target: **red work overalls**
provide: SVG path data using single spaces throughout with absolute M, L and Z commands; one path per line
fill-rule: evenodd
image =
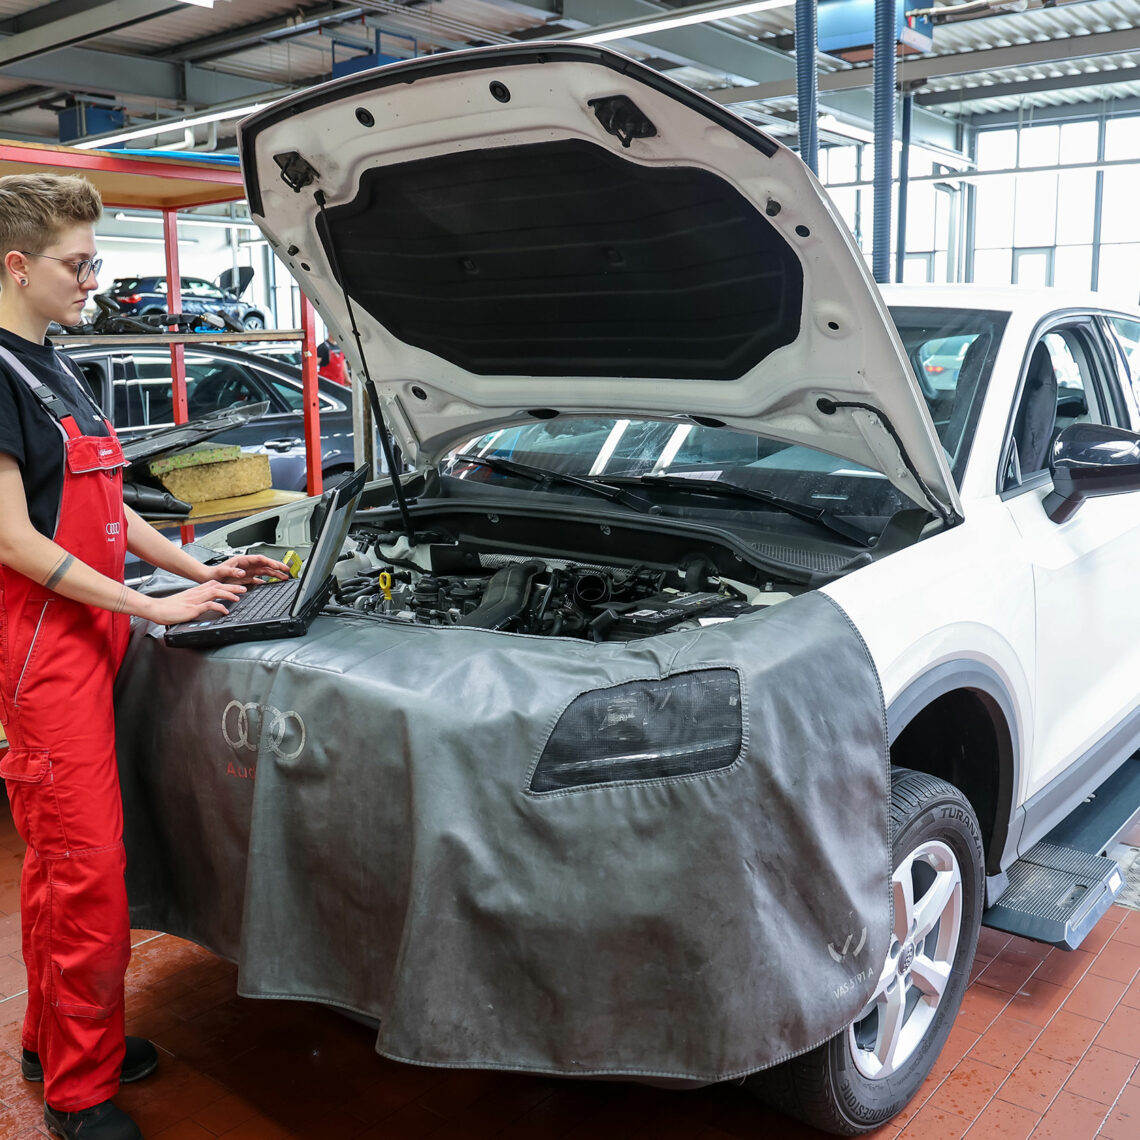
M 45 1101 L 57 1110 L 72 1111 L 100 1103 L 116 1094 L 124 1050 L 123 983 L 130 952 L 121 802 L 114 745 L 113 681 L 126 647 L 130 618 L 67 599 L 5 566 L 0 566 L 0 718 L 11 745 L 0 763 L 17 829 L 27 845 L 21 885 L 23 952 L 28 978 L 28 1003 L 22 1034 L 22 1046 L 38 1052 L 45 1072 Z M 122 582 L 126 542 L 121 469 L 124 459 L 116 437 L 83 436 L 64 404 L 6 351 L 0 357 L 29 384 L 63 433 L 66 454 L 61 505 L 54 540 L 65 550 L 108 577 Z
M 329 362 L 318 369 L 318 376 L 348 387 L 350 382 L 347 374 L 346 359 L 343 351 L 339 347 L 329 346 Z

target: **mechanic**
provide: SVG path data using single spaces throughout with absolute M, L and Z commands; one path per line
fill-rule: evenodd
M 133 1140 L 141 1131 L 110 1099 L 121 1083 L 147 1077 L 157 1066 L 157 1051 L 148 1040 L 124 1037 L 124 976 L 130 953 L 121 803 L 114 745 L 113 679 L 125 651 L 131 614 L 165 624 L 190 620 L 236 599 L 257 576 L 286 578 L 287 567 L 263 557 L 239 556 L 217 566 L 205 567 L 161 535 L 122 502 L 122 452 L 111 426 L 86 392 L 73 364 L 44 340 L 49 322 L 77 325 L 99 269 L 93 226 L 102 213 L 99 194 L 85 178 L 17 174 L 0 178 L 0 715 L 11 746 L 0 763 L 17 829 L 27 845 L 21 884 L 22 947 L 28 978 L 28 1004 L 22 1031 L 21 1071 L 28 1081 L 45 1081 L 44 1123 L 64 1140 Z M 163 599 L 142 596 L 123 583 L 125 550 L 200 584 Z
M 350 384 L 347 369 L 347 362 L 343 351 L 337 343 L 336 336 L 329 331 L 325 340 L 317 347 L 318 367 L 318 376 L 346 386 Z

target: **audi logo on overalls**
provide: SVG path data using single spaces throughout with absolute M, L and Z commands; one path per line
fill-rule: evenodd
M 117 521 L 106 523 L 105 530 L 109 540 L 120 534 L 121 530 L 121 523 Z
M 282 711 L 274 707 L 251 702 L 243 703 L 235 699 L 230 701 L 223 711 L 221 722 L 224 739 L 232 747 L 257 752 L 262 744 L 275 755 L 286 762 L 296 759 L 304 749 L 306 741 L 306 730 L 301 716 L 294 710 Z

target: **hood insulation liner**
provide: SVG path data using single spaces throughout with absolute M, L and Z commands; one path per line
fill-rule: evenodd
M 318 617 L 306 638 L 241 644 L 206 652 L 172 649 L 137 627 L 117 684 L 117 724 L 132 924 L 189 938 L 240 964 L 238 991 L 247 996 L 314 1000 L 358 1011 L 379 1020 L 378 1051 L 422 1064 L 577 1075 L 604 1074 L 705 1083 L 756 1070 L 812 1047 L 843 1029 L 865 1006 L 885 962 L 892 926 L 886 725 L 877 673 L 859 634 L 835 603 L 815 592 L 737 621 L 630 642 L 598 645 L 457 627 L 430 629 L 338 615 Z M 589 772 L 576 776 L 575 741 L 593 724 L 596 740 L 577 755 Z M 596 761 L 609 748 L 619 771 Z M 668 763 L 650 762 L 660 746 Z
M 644 167 L 586 141 L 566 140 L 458 154 L 368 169 L 353 202 L 326 211 L 335 253 L 352 299 L 407 344 L 429 351 L 477 375 L 614 376 L 732 380 L 798 336 L 804 275 L 796 254 L 753 205 L 721 177 L 696 167 Z

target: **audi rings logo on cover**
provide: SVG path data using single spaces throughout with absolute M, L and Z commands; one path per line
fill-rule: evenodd
M 222 715 L 222 729 L 225 740 L 232 747 L 257 752 L 262 745 L 279 758 L 288 761 L 296 759 L 304 749 L 306 741 L 305 725 L 299 713 L 293 710 L 282 711 L 274 707 L 251 702 L 244 703 L 234 699 L 227 704 Z

